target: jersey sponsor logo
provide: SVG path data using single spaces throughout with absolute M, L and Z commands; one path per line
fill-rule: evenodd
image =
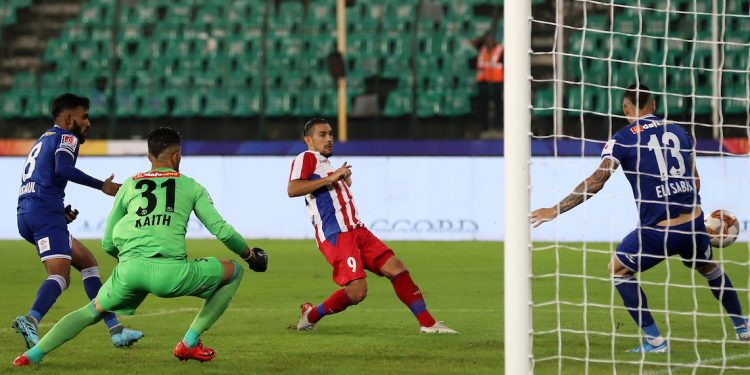
M 180 177 L 180 173 L 175 171 L 159 172 L 161 171 L 154 171 L 148 172 L 140 173 L 132 177 L 132 180 L 137 180 L 147 178 L 173 178 Z
M 664 125 L 664 121 L 656 121 L 651 123 L 643 124 L 635 124 L 637 125 L 631 127 L 630 130 L 632 134 L 636 134 L 643 131 L 659 126 Z
M 45 237 L 40 239 L 37 241 L 37 244 L 40 254 L 50 250 L 50 246 L 49 237 Z
M 63 134 L 61 138 L 61 142 L 59 146 L 59 149 L 64 149 L 70 151 L 71 153 L 75 151 L 78 141 L 76 137 L 72 135 L 68 134 Z

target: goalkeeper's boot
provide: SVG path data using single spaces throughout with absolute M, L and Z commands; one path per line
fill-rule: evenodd
M 19 316 L 14 319 L 12 326 L 19 334 L 24 338 L 26 347 L 29 349 L 36 345 L 39 341 L 36 324 L 32 323 L 26 316 Z
M 144 336 L 142 332 L 140 331 L 123 328 L 121 332 L 111 335 L 112 344 L 116 347 L 125 347 L 130 346 L 136 342 Z
M 33 364 L 29 358 L 24 354 L 23 354 L 19 356 L 12 362 L 12 366 L 17 367 L 21 367 L 28 366 L 32 364 Z
M 747 322 L 742 325 L 738 327 L 735 327 L 736 336 L 739 341 L 750 341 L 750 331 L 748 330 L 748 326 Z
M 648 342 L 648 340 L 644 340 L 642 344 L 632 349 L 628 350 L 628 352 L 635 353 L 639 353 L 643 352 L 648 353 L 665 353 L 669 351 L 669 349 L 666 339 L 659 345 L 653 345 Z
M 210 361 L 214 358 L 216 354 L 213 349 L 209 348 L 204 348 L 202 342 L 199 340 L 197 344 L 193 347 L 189 348 L 185 346 L 184 342 L 180 341 L 174 351 L 174 356 L 181 361 L 186 361 L 192 359 L 202 362 Z
M 298 323 L 297 328 L 298 331 L 309 331 L 315 329 L 315 324 L 309 322 L 308 318 L 308 314 L 315 308 L 310 302 L 306 302 L 301 305 L 301 317 Z
M 429 327 L 421 326 L 420 329 L 420 333 L 433 333 L 444 334 L 442 333 L 451 334 L 457 334 L 458 332 L 448 327 L 441 321 L 436 321 L 435 324 Z

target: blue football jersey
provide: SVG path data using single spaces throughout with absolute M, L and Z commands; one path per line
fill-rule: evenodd
M 52 213 L 59 214 L 64 212 L 64 191 L 68 181 L 55 175 L 55 158 L 57 153 L 62 152 L 69 154 L 73 159 L 74 164 L 77 157 L 80 145 L 77 136 L 73 133 L 56 126 L 44 133 L 34 144 L 29 153 L 24 165 L 23 169 L 19 194 L 17 213 L 21 214 L 29 212 L 42 213 Z
M 687 131 L 680 126 L 653 115 L 647 115 L 618 131 L 607 143 L 602 152 L 602 157 L 615 160 L 622 168 L 631 186 L 640 217 L 640 226 L 651 226 L 664 219 L 692 211 L 695 206 L 700 204 L 700 198 L 695 186 L 692 171 L 692 153 L 693 141 Z

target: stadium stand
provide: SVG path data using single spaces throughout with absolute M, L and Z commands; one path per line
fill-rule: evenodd
M 322 0 L 269 2 L 262 0 L 196 0 L 123 2 L 123 8 L 117 13 L 114 0 L 89 0 L 82 3 L 79 16 L 68 21 L 60 34 L 49 39 L 43 58 L 44 69 L 17 72 L 10 89 L 2 93 L 3 117 L 41 117 L 49 98 L 60 91 L 75 90 L 104 104 L 94 115 L 106 115 L 108 102 L 112 97 L 117 117 L 157 117 L 166 115 L 177 117 L 233 115 L 238 116 L 305 116 L 315 114 L 332 115 L 336 113 L 337 94 L 334 82 L 328 74 L 326 58 L 335 48 L 335 2 Z M 470 100 L 475 93 L 474 76 L 471 60 L 477 53 L 469 41 L 487 31 L 493 24 L 493 16 L 474 15 L 473 8 L 487 4 L 487 0 L 437 1 L 438 12 L 418 11 L 421 3 L 415 0 L 360 0 L 347 8 L 347 50 L 345 56 L 349 104 L 368 91 L 368 82 L 379 79 L 395 80 L 395 88 L 385 97 L 383 115 L 397 117 L 415 113 L 421 117 L 466 115 L 471 111 Z M 12 0 L 26 5 L 31 1 Z

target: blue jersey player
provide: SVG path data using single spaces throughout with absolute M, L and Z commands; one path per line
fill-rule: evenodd
M 23 337 L 29 349 L 39 341 L 37 334 L 38 324 L 68 285 L 71 265 L 81 272 L 85 291 L 90 299 L 96 296 L 102 284 L 95 258 L 87 248 L 68 233 L 67 224 L 76 218 L 78 212 L 64 206 L 64 191 L 68 181 L 84 185 L 101 191 L 113 197 L 121 185 L 113 182 L 113 175 L 104 181 L 92 177 L 77 169 L 75 165 L 80 145 L 85 142 L 85 137 L 91 125 L 88 117 L 89 99 L 71 94 L 63 94 L 52 101 L 51 113 L 56 125 L 44 133 L 32 147 L 23 168 L 17 211 L 18 231 L 24 239 L 35 245 L 39 256 L 47 271 L 48 278 L 42 282 L 37 292 L 35 301 L 27 315 L 17 317 L 12 325 Z M 143 336 L 141 332 L 124 328 L 111 313 L 104 318 L 112 336 L 114 346 L 129 346 Z
M 648 308 L 646 297 L 636 278 L 634 273 L 646 271 L 672 255 L 679 255 L 687 267 L 694 269 L 705 277 L 713 294 L 721 303 L 731 319 L 739 340 L 748 341 L 750 336 L 737 294 L 729 278 L 713 258 L 712 249 L 705 227 L 699 197 L 700 181 L 695 164 L 692 138 L 682 127 L 654 115 L 655 101 L 646 85 L 631 85 L 624 94 L 623 111 L 630 124 L 617 132 L 604 148 L 600 165 L 591 176 L 579 184 L 573 192 L 553 207 L 538 209 L 532 212 L 532 225 L 536 227 L 577 206 L 598 192 L 617 168 L 621 166 L 632 189 L 639 213 L 640 221 L 638 228 L 626 236 L 618 246 L 608 268 L 615 286 L 631 316 L 644 332 L 646 340 L 630 352 L 665 352 L 669 350 L 667 342 L 661 335 Z

